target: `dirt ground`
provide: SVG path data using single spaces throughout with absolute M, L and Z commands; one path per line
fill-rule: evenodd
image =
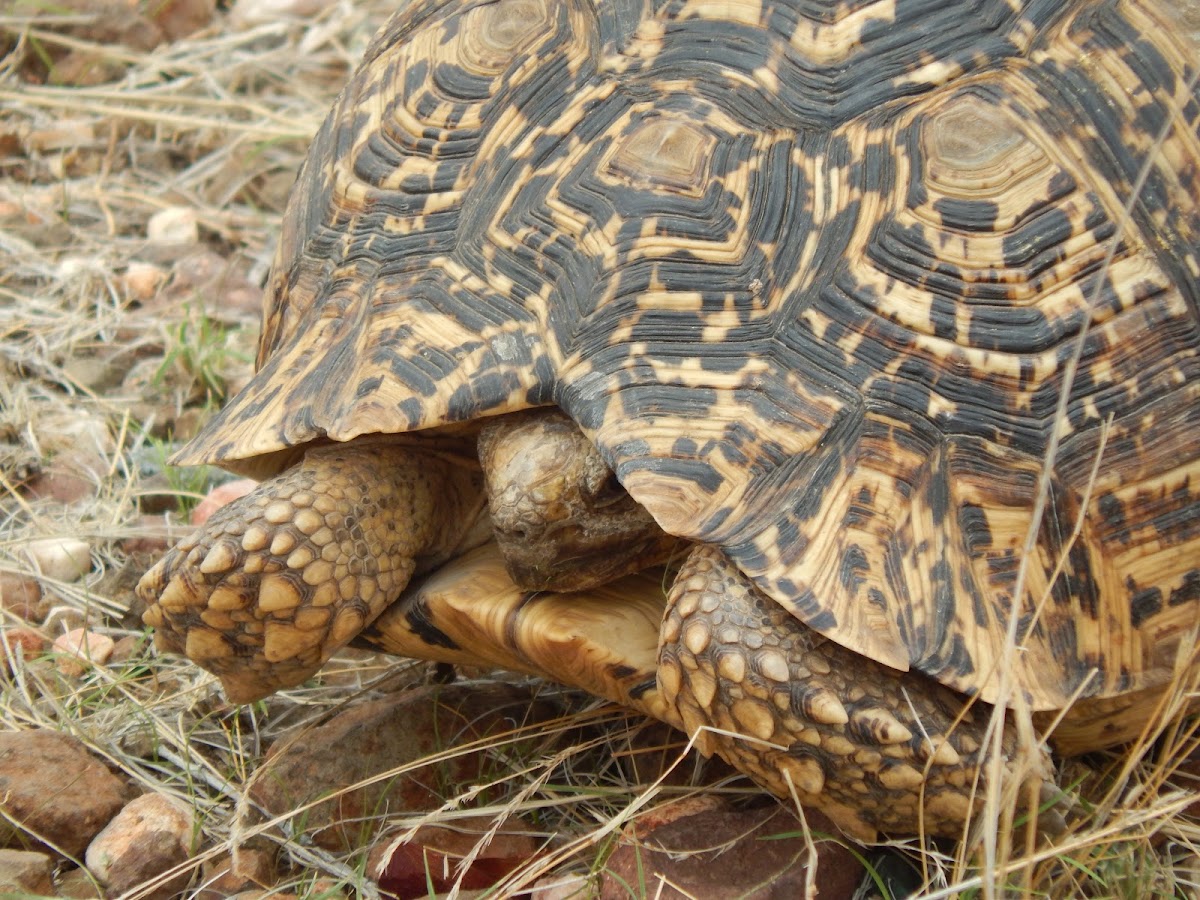
M 173 470 L 165 461 L 252 373 L 261 295 L 286 197 L 311 135 L 375 30 L 396 5 L 375 0 L 240 0 L 218 8 L 209 0 L 11 0 L 0 7 L 0 573 L 5 634 L 32 626 L 48 642 L 77 628 L 113 640 L 109 662 L 62 667 L 47 645 L 5 668 L 0 730 L 53 729 L 72 733 L 133 782 L 180 798 L 202 813 L 194 869 L 252 838 L 275 848 L 274 884 L 302 896 L 371 895 L 364 848 L 333 851 L 303 840 L 303 811 L 271 821 L 248 814 L 242 788 L 260 766 L 270 743 L 369 696 L 434 679 L 431 667 L 348 653 L 311 685 L 241 709 L 226 704 L 211 677 L 182 660 L 157 656 L 142 625 L 132 586 L 168 543 L 183 535 L 195 504 L 230 476 L 216 470 Z M 1189 731 L 1171 741 L 1066 766 L 1064 784 L 1086 780 L 1102 813 L 1052 847 L 1026 847 L 1012 874 L 987 873 L 942 844 L 913 841 L 903 849 L 939 896 L 974 895 L 981 882 L 1014 885 L 1033 896 L 1195 896 L 1195 822 L 1185 814 L 1192 782 L 1166 779 L 1195 747 Z M 555 725 L 566 737 L 550 757 L 515 766 L 478 810 L 508 810 L 561 837 L 552 859 L 540 855 L 506 882 L 501 897 L 554 872 L 593 876 L 619 829 L 643 809 L 686 792 L 686 780 L 648 800 L 638 779 L 614 775 L 610 760 L 637 739 L 638 720 L 545 688 L 576 719 Z M 741 797 L 750 791 L 740 780 L 724 790 Z

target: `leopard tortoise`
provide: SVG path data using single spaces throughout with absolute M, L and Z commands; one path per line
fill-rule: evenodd
M 293 190 L 266 295 L 257 376 L 174 460 L 218 464 L 267 479 L 167 554 L 139 585 L 160 648 L 183 652 L 221 677 L 231 699 L 245 701 L 302 681 L 351 640 L 432 659 L 497 663 L 580 686 L 679 725 L 774 793 L 820 807 L 851 833 L 954 832 L 978 810 L 989 702 L 1043 712 L 1067 753 L 1131 738 L 1169 684 L 1190 671 L 1200 603 L 1200 101 L 1186 28 L 1154 0 L 840 0 L 412 0 L 383 28 L 320 131 Z M 665 600 L 658 579 L 628 574 L 673 558 L 678 572 Z M 1044 748 L 1033 774 L 1052 777 Z

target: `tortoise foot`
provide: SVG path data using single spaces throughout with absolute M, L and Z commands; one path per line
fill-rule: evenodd
M 221 509 L 201 528 L 172 548 L 142 579 L 136 591 L 148 605 L 142 619 L 153 628 L 158 649 L 181 653 L 218 676 L 232 702 L 249 702 L 306 680 L 398 596 L 414 572 L 440 562 L 458 546 L 482 504 L 478 475 L 455 463 L 393 445 L 358 445 L 311 450 L 301 463 L 262 483 L 255 491 Z
M 658 679 L 666 704 L 673 705 L 702 750 L 720 754 L 774 794 L 820 808 L 852 836 L 873 840 L 877 831 L 958 836 L 981 808 L 986 791 L 985 732 L 992 708 L 983 704 L 964 709 L 964 699 L 919 673 L 903 673 L 874 662 L 825 639 L 758 592 L 717 549 L 698 546 L 683 566 L 667 603 Z M 1052 770 L 1048 755 L 1038 749 L 1031 776 L 1022 777 L 1034 791 L 1049 783 Z M 1005 733 L 1005 777 L 1015 777 L 1015 736 Z M 1047 822 L 1061 820 L 1053 809 Z

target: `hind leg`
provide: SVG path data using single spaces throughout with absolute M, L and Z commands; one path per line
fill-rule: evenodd
M 981 807 L 987 783 L 983 766 L 984 729 L 992 709 L 982 703 L 964 712 L 964 698 L 920 674 L 895 671 L 821 637 L 760 592 L 715 548 L 700 546 L 692 551 L 671 591 L 663 625 L 658 677 L 666 704 L 675 709 L 692 735 L 701 730 L 700 748 L 721 755 L 773 793 L 819 808 L 851 835 L 870 838 L 876 833 L 958 835 Z M 1042 752 L 1034 779 L 1048 781 L 1053 770 L 1048 756 Z M 1006 757 L 1012 759 L 1016 739 L 1005 734 Z

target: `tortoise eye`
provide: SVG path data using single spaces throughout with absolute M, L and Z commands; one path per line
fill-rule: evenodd
M 610 172 L 641 186 L 666 188 L 689 193 L 700 193 L 707 180 L 709 165 L 715 140 L 711 134 L 687 122 L 673 117 L 659 116 L 645 121 L 636 127 L 617 148 L 609 163 Z

